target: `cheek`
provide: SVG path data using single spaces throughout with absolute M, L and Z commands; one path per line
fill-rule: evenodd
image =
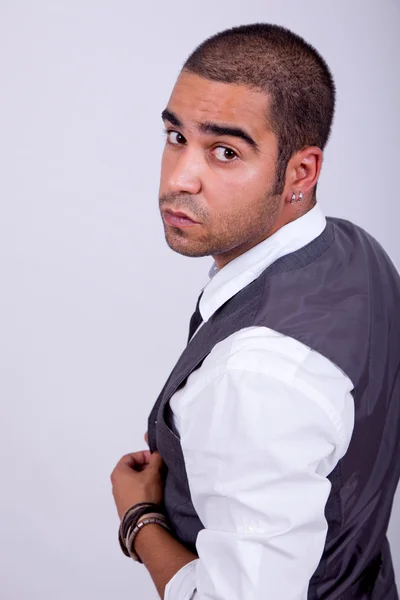
M 244 169 L 239 173 L 236 181 L 236 185 L 251 192 L 251 190 L 257 190 L 262 191 L 267 189 L 272 182 L 273 170 L 269 163 L 258 164 L 257 165 L 251 165 Z
M 209 200 L 210 205 L 218 211 L 234 213 L 241 213 L 243 209 L 252 205 L 260 199 L 264 197 L 272 185 L 272 177 L 268 171 L 268 167 L 238 165 L 238 168 L 228 168 L 222 169 L 207 180 L 203 188 L 206 196 Z

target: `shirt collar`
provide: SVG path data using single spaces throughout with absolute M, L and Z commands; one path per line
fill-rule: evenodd
M 214 262 L 209 272 L 210 281 L 205 287 L 199 304 L 199 308 L 203 321 L 207 322 L 214 313 L 227 301 L 242 289 L 259 277 L 264 270 L 279 258 L 300 249 L 318 237 L 326 227 L 326 219 L 318 202 L 312 209 L 302 216 L 284 226 L 272 235 L 230 262 L 219 270 Z

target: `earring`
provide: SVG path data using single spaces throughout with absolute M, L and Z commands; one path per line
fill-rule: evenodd
M 301 202 L 303 198 L 303 193 L 300 191 L 298 202 Z
M 296 200 L 296 194 L 294 193 L 293 192 L 290 203 L 293 204 Z

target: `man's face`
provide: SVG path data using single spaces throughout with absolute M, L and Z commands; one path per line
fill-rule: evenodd
M 283 204 L 281 196 L 273 196 L 277 150 L 276 136 L 267 129 L 268 97 L 243 85 L 229 84 L 211 81 L 194 74 L 183 72 L 178 79 L 163 115 L 167 138 L 162 160 L 159 200 L 167 244 L 176 252 L 189 256 L 201 256 L 212 255 L 220 267 L 270 235 L 282 210 Z M 190 220 L 174 216 L 171 212 L 185 213 Z

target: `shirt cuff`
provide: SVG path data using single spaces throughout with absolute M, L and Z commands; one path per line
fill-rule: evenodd
M 184 566 L 174 575 L 165 587 L 164 600 L 193 600 L 197 597 L 196 590 L 196 565 L 199 559 L 195 559 Z

